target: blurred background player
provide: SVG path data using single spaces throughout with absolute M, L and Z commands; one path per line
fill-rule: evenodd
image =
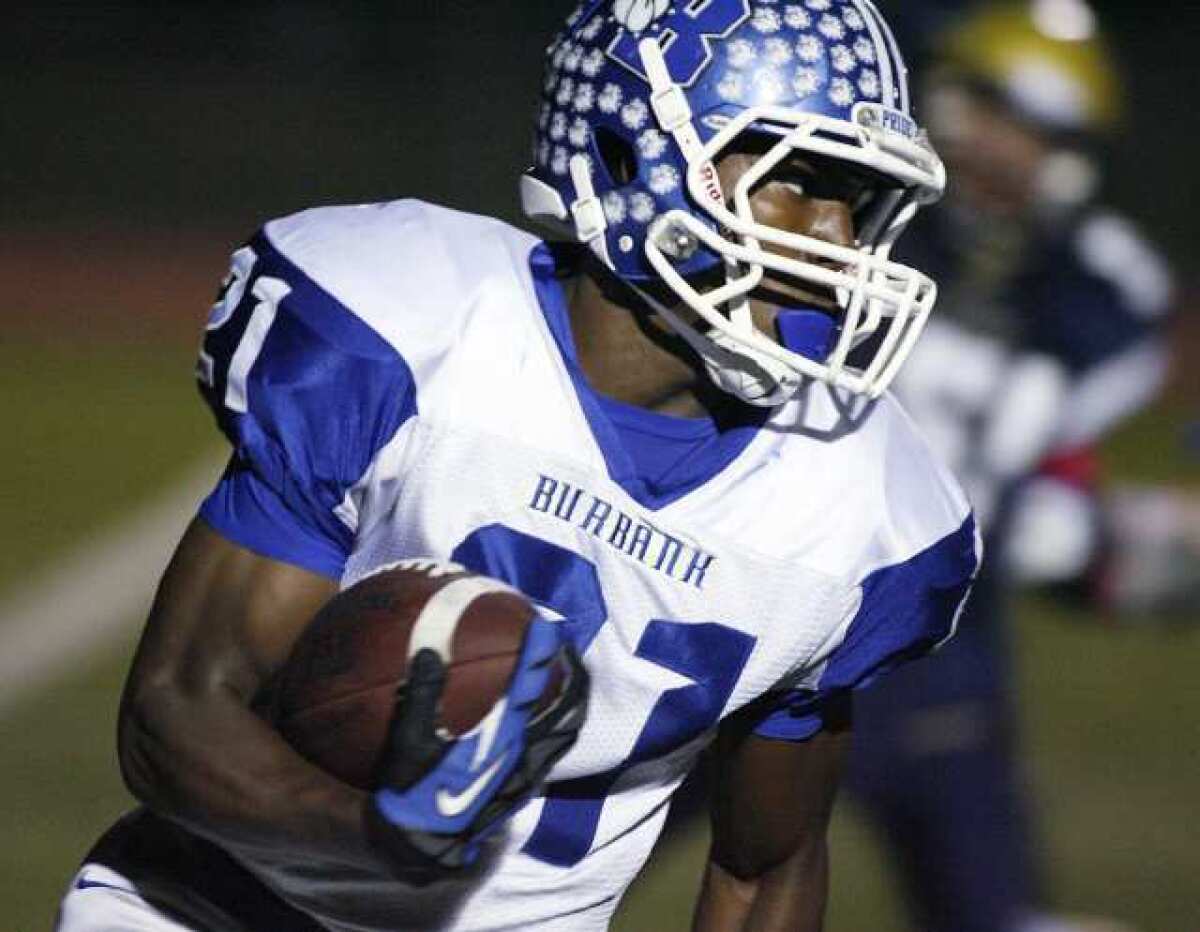
M 1015 748 L 1013 680 L 1009 659 L 1010 590 L 1016 582 L 1091 584 L 1108 549 L 1094 449 L 1104 434 L 1156 397 L 1167 369 L 1162 324 L 1171 290 L 1165 266 L 1127 221 L 1096 203 L 1101 145 L 1120 117 L 1121 99 L 1115 63 L 1099 35 L 1094 13 L 1078 0 L 1043 0 L 1029 5 L 984 5 L 963 13 L 926 58 L 924 114 L 948 165 L 953 187 L 943 207 L 924 216 L 901 252 L 934 271 L 941 288 L 938 311 L 896 387 L 910 413 L 962 481 L 980 517 L 989 555 L 954 642 L 937 655 L 868 690 L 856 704 L 857 737 L 847 785 L 891 850 L 915 926 L 928 932 L 992 932 L 1117 928 L 1109 923 L 1061 920 L 1044 914 L 1045 894 L 1027 793 Z

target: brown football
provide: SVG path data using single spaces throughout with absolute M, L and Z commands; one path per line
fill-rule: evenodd
M 330 600 L 302 633 L 282 671 L 272 708 L 275 725 L 289 743 L 308 760 L 350 784 L 369 789 L 395 703 L 398 688 L 405 680 L 410 638 L 420 619 L 420 637 L 441 640 L 449 649 L 448 677 L 441 704 L 441 725 L 454 734 L 462 734 L 478 723 L 504 693 L 534 608 L 528 600 L 502 583 L 470 573 L 456 566 L 426 561 L 405 561 L 360 580 Z

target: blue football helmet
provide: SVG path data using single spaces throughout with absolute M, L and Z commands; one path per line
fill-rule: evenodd
M 911 114 L 905 67 L 887 24 L 868 0 L 584 0 L 550 46 L 536 128 L 534 163 L 521 180 L 526 214 L 587 245 L 603 263 L 634 287 L 663 283 L 700 317 L 695 324 L 642 290 L 643 297 L 699 352 L 716 384 L 753 404 L 777 405 L 791 396 L 807 377 L 875 398 L 886 389 L 918 336 L 937 293 L 930 278 L 887 257 L 893 243 L 920 205 L 937 200 L 945 185 L 944 168 Z M 850 248 L 758 223 L 750 212 L 750 193 L 755 184 L 796 151 L 817 165 L 833 160 L 851 165 L 878 182 L 854 209 L 857 242 Z M 829 315 L 781 308 L 779 341 L 758 331 L 751 322 L 748 297 L 768 268 L 836 295 L 841 311 L 830 332 Z M 723 192 L 714 165 L 746 133 L 768 141 L 766 151 L 730 192 Z M 825 330 L 815 339 L 809 326 L 783 326 L 783 320 L 820 319 Z M 713 269 L 724 270 L 722 284 L 701 291 L 698 275 L 711 282 Z

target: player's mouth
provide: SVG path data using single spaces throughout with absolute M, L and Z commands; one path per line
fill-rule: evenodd
M 787 276 L 778 276 L 768 273 L 759 285 L 750 294 L 750 299 L 754 302 L 777 308 L 804 307 L 818 309 L 833 314 L 839 313 L 840 307 L 833 289 L 800 282 Z

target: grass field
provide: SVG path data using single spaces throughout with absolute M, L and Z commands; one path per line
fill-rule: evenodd
M 1196 839 L 1200 818 L 1200 642 L 1196 630 L 1107 630 L 1049 604 L 1026 602 L 1021 610 L 1019 652 L 1028 766 L 1036 786 L 1056 901 L 1068 912 L 1102 912 L 1125 918 L 1145 932 L 1194 932 L 1200 928 L 1199 858 Z M 8 342 L 0 345 L 0 402 L 5 409 L 10 455 L 0 460 L 0 492 L 5 520 L 0 530 L 0 589 L 97 531 L 155 490 L 167 487 L 195 457 L 213 448 L 215 436 L 190 381 L 191 346 L 171 344 L 140 347 L 101 344 L 66 349 Z M 117 774 L 112 749 L 116 699 L 138 620 L 130 619 L 130 633 L 64 681 L 49 683 L 0 717 L 0 839 L 0 902 L 6 906 L 5 929 L 24 932 L 48 929 L 60 889 L 95 834 L 128 803 Z M 903 926 L 884 863 L 850 810 L 839 813 L 833 840 L 834 878 L 829 927 L 834 932 L 898 932 Z M 660 853 L 624 905 L 617 927 L 624 932 L 685 929 L 706 839 L 699 825 Z M 1110 446 L 1107 459 L 1118 472 L 1134 477 L 1180 479 L 1171 432 L 1162 427 L 1161 412 L 1134 425 Z
M 0 586 L 23 575 L 32 566 L 82 539 L 173 481 L 189 459 L 219 442 L 191 378 L 195 347 L 186 344 L 140 345 L 131 342 L 90 344 L 74 342 L 54 345 L 9 337 L 0 346 L 0 414 L 5 425 L 7 454 L 0 465 L 0 511 L 5 517 L 0 545 Z
M 153 493 L 169 486 L 194 457 L 212 449 L 216 443 L 190 377 L 193 348 L 184 344 L 81 343 L 49 344 L 10 338 L 0 346 L 0 397 L 11 454 L 0 461 L 0 590 L 52 562 L 55 554 L 84 542 Z M 137 619 L 130 619 L 128 638 L 111 646 L 68 680 L 49 684 L 0 717 L 0 783 L 6 801 L 0 813 L 0 881 L 0 902 L 8 907 L 4 928 L 19 932 L 48 929 L 57 899 L 75 863 L 99 830 L 129 803 L 116 769 L 113 747 L 116 698 L 137 630 Z

